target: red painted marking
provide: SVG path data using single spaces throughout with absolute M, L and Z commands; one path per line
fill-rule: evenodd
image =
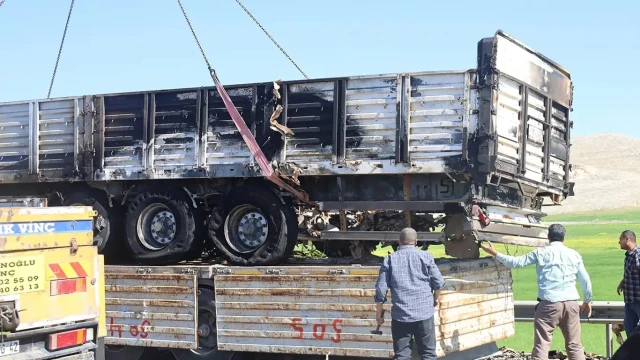
M 114 318 L 112 317 L 111 316 L 110 321 L 109 330 L 112 337 L 114 336 L 114 327 L 118 333 L 118 338 L 121 338 L 122 336 L 122 326 L 120 325 L 114 325 Z
M 326 329 L 326 325 L 324 324 L 314 324 L 313 327 L 313 337 L 317 339 L 323 339 L 325 335 Z
M 325 340 L 327 333 L 326 331 L 329 324 L 316 323 L 310 324 L 312 328 L 312 334 L 313 338 L 319 340 Z M 331 341 L 337 344 L 341 342 L 341 334 L 342 330 L 339 326 L 342 324 L 342 319 L 333 319 L 331 324 L 334 334 L 329 337 Z M 297 332 L 297 336 L 293 337 L 296 339 L 300 339 L 304 338 L 304 333 L 305 331 L 303 326 L 301 326 L 302 318 L 292 318 L 291 325 L 293 329 Z
M 143 338 L 143 339 L 148 337 L 148 333 L 145 328 L 146 326 L 150 326 L 151 325 L 150 321 L 149 321 L 145 319 L 142 323 L 140 329 L 141 327 L 140 333 L 140 337 Z
M 82 265 L 78 262 L 71 262 L 70 264 L 78 276 L 79 277 L 86 277 L 88 276 Z
M 56 277 L 56 278 L 61 279 L 65 279 L 68 277 L 67 276 L 59 265 L 55 263 L 52 263 L 48 265 Z
M 140 325 L 129 325 L 128 329 L 122 325 L 114 325 L 114 318 L 110 318 L 109 322 L 109 326 L 110 336 L 113 338 L 116 330 L 118 332 L 117 337 L 122 339 L 123 331 L 127 331 L 132 337 L 136 338 L 138 337 L 143 339 L 147 338 L 149 334 L 147 327 L 151 325 L 150 321 L 145 319 L 142 321 Z
M 333 324 L 333 330 L 336 332 L 335 337 L 333 336 L 332 335 L 331 340 L 335 343 L 340 343 L 341 341 L 341 335 L 342 329 L 338 328 L 338 324 L 339 326 L 342 322 L 342 319 L 334 319 Z

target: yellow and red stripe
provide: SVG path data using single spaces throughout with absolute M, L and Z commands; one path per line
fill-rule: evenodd
M 74 278 L 86 278 L 88 275 L 86 271 L 86 262 L 67 262 L 63 263 L 52 263 L 48 264 L 50 274 L 50 278 L 58 279 L 58 280 Z
M 87 280 L 89 264 L 88 262 L 66 262 L 62 263 L 52 263 L 48 264 L 48 268 L 50 284 L 50 295 L 54 296 L 85 292 L 87 291 Z

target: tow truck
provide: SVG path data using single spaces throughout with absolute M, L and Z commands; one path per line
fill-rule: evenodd
M 100 255 L 94 243 L 92 230 L 95 211 L 90 207 L 33 207 L 44 204 L 44 199 L 35 201 L 12 198 L 0 200 L 0 360 L 47 359 L 74 360 L 104 359 L 104 338 L 106 334 L 104 302 L 104 257 Z

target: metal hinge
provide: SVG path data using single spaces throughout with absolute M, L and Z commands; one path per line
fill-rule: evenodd
M 230 269 L 215 269 L 214 271 L 214 275 L 223 275 L 232 274 L 232 270 Z
M 72 238 L 70 241 L 70 245 L 71 247 L 70 251 L 70 255 L 74 256 L 76 255 L 78 250 L 78 246 L 77 242 L 75 238 Z
M 183 268 L 182 271 L 183 274 L 187 274 L 194 275 L 198 273 L 198 270 L 190 268 Z

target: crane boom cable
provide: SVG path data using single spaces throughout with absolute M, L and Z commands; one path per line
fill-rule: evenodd
M 306 74 L 298 65 L 267 31 L 263 26 L 252 14 L 243 4 L 240 0 L 235 0 L 236 2 L 247 14 L 260 28 L 278 48 L 288 59 L 299 71 L 306 79 L 310 79 Z
M 177 0 L 186 21 L 196 42 L 199 49 L 202 55 L 210 73 L 213 74 L 213 69 L 210 64 L 206 55 L 200 43 L 196 34 L 183 6 L 181 1 Z
M 71 2 L 63 34 L 58 53 L 53 72 L 47 96 L 48 100 L 50 97 L 56 74 L 63 47 L 67 32 L 75 1 L 76 0 L 71 0 Z
M 309 201 L 309 195 L 302 190 L 297 189 L 293 186 L 285 181 L 273 168 L 267 159 L 248 126 L 234 104 L 218 77 L 215 70 L 211 66 L 201 45 L 183 6 L 181 0 L 177 0 L 186 21 L 205 61 L 212 79 L 220 97 L 223 102 L 226 109 L 247 146 L 254 157 L 265 177 L 274 184 L 290 192 L 299 199 L 306 203 L 318 205 Z

